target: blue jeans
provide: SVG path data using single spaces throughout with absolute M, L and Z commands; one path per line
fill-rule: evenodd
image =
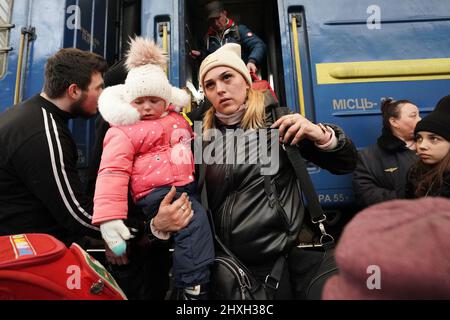
M 215 256 L 213 238 L 207 214 L 196 195 L 196 184 L 194 183 L 181 187 L 177 187 L 176 200 L 184 193 L 188 194 L 191 202 L 194 215 L 188 226 L 174 234 L 175 249 L 173 257 L 173 273 L 176 287 L 183 288 L 209 283 L 210 272 L 209 269 L 213 262 Z M 140 201 L 138 205 L 143 207 L 143 211 L 148 219 L 153 219 L 159 209 L 160 203 L 171 189 L 171 186 L 157 188 Z

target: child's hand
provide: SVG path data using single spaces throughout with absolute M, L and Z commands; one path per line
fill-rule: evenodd
M 126 252 L 126 241 L 130 239 L 131 235 L 129 230 L 126 226 L 122 220 L 113 220 L 101 224 L 100 228 L 102 236 L 108 246 L 115 255 L 119 257 L 124 255 Z
M 105 242 L 104 241 L 105 255 L 106 259 L 111 265 L 120 266 L 124 266 L 129 264 L 128 256 L 129 255 L 125 254 L 119 257 L 114 254 Z

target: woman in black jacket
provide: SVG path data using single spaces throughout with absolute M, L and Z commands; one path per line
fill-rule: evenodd
M 377 143 L 359 152 L 358 157 L 358 163 L 353 178 L 353 184 L 355 196 L 358 205 L 363 208 L 377 203 L 405 197 L 405 188 L 406 176 L 409 169 L 418 159 L 415 153 L 414 128 L 420 119 L 418 108 L 414 104 L 407 100 L 400 100 L 396 101 L 388 99 L 383 102 L 381 108 L 383 119 L 383 124 L 382 135 L 378 138 Z
M 277 106 L 270 93 L 253 90 L 250 74 L 240 56 L 240 46 L 236 44 L 227 44 L 205 59 L 200 68 L 200 81 L 207 97 L 213 107 L 203 117 L 203 164 L 205 171 L 204 183 L 216 233 L 222 241 L 263 283 L 278 258 L 286 254 L 296 245 L 304 216 L 304 208 L 295 174 L 278 140 L 271 137 L 278 127 L 282 142 L 298 145 L 300 151 L 305 158 L 336 174 L 350 173 L 356 165 L 356 150 L 352 142 L 347 138 L 339 127 L 332 125 L 316 125 L 298 114 L 287 115 L 274 122 L 273 111 Z M 286 268 L 275 298 L 287 299 L 292 298 L 287 270 Z M 154 227 L 163 231 L 168 226 L 166 217 L 157 215 L 154 221 Z M 270 160 L 266 161 L 262 155 L 270 155 Z

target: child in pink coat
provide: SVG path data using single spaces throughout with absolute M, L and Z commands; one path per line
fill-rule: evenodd
M 184 289 L 186 298 L 201 298 L 206 292 L 209 281 L 209 268 L 214 259 L 214 249 L 211 231 L 206 212 L 197 199 L 194 177 L 194 163 L 191 147 L 193 135 L 192 129 L 183 116 L 176 112 L 171 104 L 179 106 L 186 105 L 189 101 L 189 96 L 183 91 L 170 85 L 162 67 L 167 62 L 161 50 L 155 43 L 141 38 L 133 39 L 127 60 L 128 74 L 125 84 L 108 88 L 104 90 L 99 100 L 99 110 L 103 117 L 111 126 L 104 140 L 104 148 L 95 190 L 93 224 L 99 225 L 104 239 L 112 251 L 119 257 L 126 253 L 126 240 L 130 240 L 130 233 L 123 220 L 127 219 L 127 194 L 130 187 L 135 202 L 142 207 L 149 221 L 153 233 L 159 238 L 168 239 L 170 235 L 159 232 L 152 227 L 152 219 L 157 213 L 161 202 L 174 185 L 177 190 L 177 197 L 186 192 L 190 196 L 195 214 L 190 223 L 186 228 L 174 234 L 175 247 L 173 271 L 176 287 Z M 190 208 L 179 208 L 184 211 Z

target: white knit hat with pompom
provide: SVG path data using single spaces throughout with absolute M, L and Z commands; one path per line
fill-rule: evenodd
M 173 104 L 176 111 L 189 104 L 190 96 L 184 91 L 171 85 L 163 68 L 167 62 L 167 59 L 160 47 L 152 41 L 141 37 L 137 37 L 131 40 L 130 49 L 127 55 L 126 66 L 129 72 L 124 85 L 120 85 L 108 88 L 103 92 L 99 100 L 99 110 L 105 120 L 114 125 L 130 125 L 136 123 L 140 118 L 138 112 L 129 103 L 140 97 L 152 96 L 161 98 L 166 101 L 166 105 Z

